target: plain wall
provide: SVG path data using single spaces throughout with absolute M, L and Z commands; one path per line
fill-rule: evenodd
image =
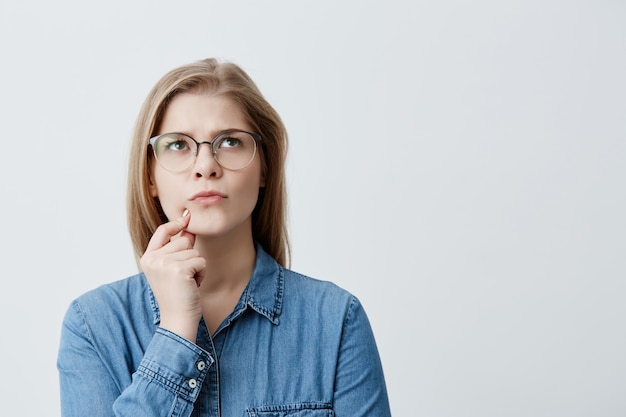
M 71 300 L 86 290 L 136 273 L 125 221 L 125 182 L 130 133 L 144 96 L 161 75 L 179 65 L 211 56 L 234 61 L 246 69 L 285 120 L 291 141 L 288 165 L 294 270 L 334 282 L 356 294 L 366 307 L 378 341 L 394 416 L 624 416 L 626 412 L 626 162 L 626 2 L 616 0 L 562 1 L 319 1 L 29 1 L 0 0 L 1 119 L 0 170 L 2 229 L 0 316 L 3 349 L 0 386 L 3 407 L 31 416 L 59 416 L 56 358 L 62 317 Z

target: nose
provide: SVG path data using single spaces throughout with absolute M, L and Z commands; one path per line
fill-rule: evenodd
M 211 146 L 208 142 L 204 142 L 199 145 L 195 162 L 193 167 L 195 176 L 201 178 L 219 177 L 222 173 L 222 167 L 217 162 L 213 155 Z

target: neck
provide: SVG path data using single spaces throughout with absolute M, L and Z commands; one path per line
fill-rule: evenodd
M 256 258 L 256 248 L 250 233 L 246 236 L 229 235 L 216 238 L 196 237 L 195 248 L 206 261 L 206 275 L 199 290 L 205 294 L 243 289 L 251 277 L 254 269 Z

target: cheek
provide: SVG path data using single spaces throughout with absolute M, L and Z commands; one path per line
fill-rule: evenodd
M 256 205 L 256 201 L 258 200 L 259 190 L 259 183 L 257 178 L 248 182 L 244 183 L 240 189 L 241 194 L 250 205 Z
M 259 188 L 264 186 L 264 180 L 260 173 L 260 169 L 252 175 L 246 176 L 246 179 L 242 178 L 238 188 L 239 192 L 242 197 L 246 201 L 245 205 L 254 208 L 256 205 L 259 195 Z
M 169 173 L 165 174 L 156 169 L 151 179 L 150 190 L 153 197 L 158 198 L 162 209 L 168 218 L 172 218 L 178 215 L 179 208 L 176 203 L 181 199 L 180 193 L 182 188 Z

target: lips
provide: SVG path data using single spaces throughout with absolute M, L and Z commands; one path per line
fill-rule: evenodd
M 194 195 L 189 199 L 192 203 L 201 204 L 213 204 L 217 203 L 221 201 L 225 198 L 228 198 L 224 194 L 214 191 L 204 191 L 198 193 Z

